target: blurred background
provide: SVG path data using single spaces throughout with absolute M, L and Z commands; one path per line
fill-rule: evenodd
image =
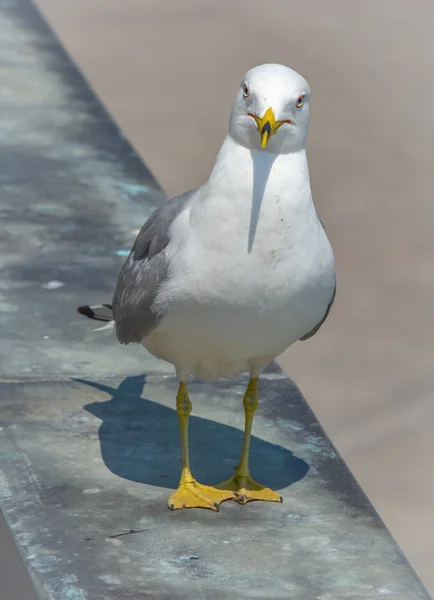
M 244 71 L 257 64 L 276 61 L 293 67 L 309 80 L 313 93 L 308 151 L 315 202 L 335 251 L 338 274 L 338 297 L 325 327 L 310 341 L 293 347 L 279 359 L 282 366 L 300 388 L 343 457 L 431 592 L 434 593 L 434 487 L 432 462 L 434 455 L 434 207 L 433 199 L 434 95 L 434 4 L 429 0 L 365 0 L 361 3 L 342 0 L 291 2 L 287 0 L 72 0 L 36 0 L 77 64 L 168 194 L 174 195 L 205 182 L 226 132 L 230 108 Z

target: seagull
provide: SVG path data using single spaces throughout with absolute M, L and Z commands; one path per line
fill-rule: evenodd
M 179 383 L 176 402 L 181 434 L 182 469 L 178 489 L 169 497 L 168 506 L 171 510 L 196 507 L 217 510 L 222 502 L 231 499 L 243 504 L 252 501 L 283 502 L 279 494 L 255 481 L 250 475 L 249 452 L 253 418 L 258 405 L 258 379 L 265 366 L 295 342 L 313 337 L 327 318 L 335 296 L 336 282 L 333 251 L 313 204 L 305 145 L 308 132 L 311 92 L 307 81 L 295 71 L 283 65 L 265 64 L 251 69 L 244 75 L 231 112 L 228 133 L 219 152 L 208 181 L 202 186 L 163 203 L 144 224 L 119 275 L 112 303 L 97 307 L 81 306 L 77 311 L 91 318 L 109 322 L 121 344 L 140 343 L 153 355 L 174 365 Z M 222 377 L 234 377 L 242 373 L 249 373 L 249 382 L 244 396 L 245 430 L 239 465 L 231 477 L 215 486 L 202 485 L 194 478 L 190 468 L 188 441 L 188 422 L 192 407 L 187 385 L 190 375 L 210 382 Z

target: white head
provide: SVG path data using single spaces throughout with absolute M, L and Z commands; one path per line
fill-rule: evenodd
M 297 151 L 305 147 L 308 130 L 309 114 L 309 106 L 311 94 L 309 85 L 303 77 L 293 70 L 282 65 L 274 64 L 265 64 L 251 69 L 244 76 L 232 110 L 229 128 L 229 133 L 234 140 L 248 149 L 260 149 L 278 154 L 286 154 Z

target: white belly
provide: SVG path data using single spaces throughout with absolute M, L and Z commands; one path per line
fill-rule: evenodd
M 233 376 L 246 371 L 257 376 L 265 365 L 308 332 L 324 317 L 333 293 L 335 280 L 333 255 L 327 239 L 322 231 L 319 239 L 306 240 L 297 247 L 286 250 L 270 251 L 266 260 L 239 252 L 236 267 L 224 263 L 219 255 L 218 262 L 211 256 L 202 256 L 203 264 L 216 265 L 212 275 L 197 263 L 195 271 L 173 279 L 165 293 L 173 297 L 165 317 L 157 329 L 144 341 L 144 345 L 155 355 L 174 364 L 181 379 L 191 373 L 204 380 Z M 194 298 L 190 293 L 191 289 L 195 290 Z

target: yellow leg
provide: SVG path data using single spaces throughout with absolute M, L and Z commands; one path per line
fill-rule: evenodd
M 170 497 L 168 503 L 168 507 L 172 510 L 184 508 L 205 508 L 218 511 L 220 503 L 226 500 L 234 498 L 234 492 L 227 490 L 223 491 L 212 487 L 200 484 L 195 480 L 190 470 L 188 440 L 188 419 L 192 409 L 192 405 L 188 395 L 186 383 L 181 382 L 179 388 L 176 400 L 177 413 L 179 418 L 181 434 L 182 464 L 182 471 L 178 488 Z
M 282 498 L 278 493 L 267 488 L 256 482 L 251 478 L 249 468 L 249 455 L 252 425 L 254 414 L 258 405 L 258 379 L 251 379 L 245 393 L 243 403 L 245 411 L 245 429 L 241 457 L 240 462 L 233 476 L 227 480 L 217 485 L 218 489 L 235 491 L 236 496 L 236 500 L 241 504 L 257 500 L 277 502 L 282 502 Z

